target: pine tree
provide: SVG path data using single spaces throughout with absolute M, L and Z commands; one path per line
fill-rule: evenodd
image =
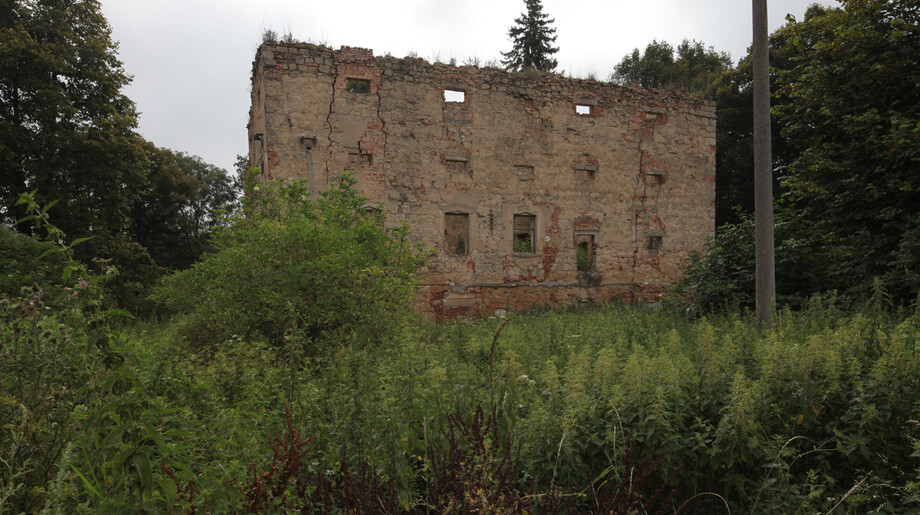
M 515 26 L 510 27 L 508 33 L 513 42 L 513 48 L 509 53 L 502 52 L 503 57 L 502 64 L 510 71 L 534 70 L 548 72 L 553 72 L 557 65 L 557 60 L 551 57 L 560 49 L 551 45 L 556 41 L 555 29 L 550 26 L 555 20 L 550 18 L 544 13 L 540 0 L 525 0 L 527 11 L 515 20 Z

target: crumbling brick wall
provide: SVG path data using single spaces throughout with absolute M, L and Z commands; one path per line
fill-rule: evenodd
M 714 233 L 715 108 L 712 102 L 685 93 L 627 88 L 592 80 L 568 79 L 552 74 L 514 74 L 495 69 L 430 64 L 420 59 L 375 57 L 371 50 L 345 47 L 338 50 L 307 44 L 262 44 L 253 65 L 252 106 L 249 125 L 250 163 L 261 168 L 264 178 L 306 177 L 320 191 L 345 170 L 352 171 L 362 192 L 386 210 L 388 223 L 408 220 L 414 237 L 435 251 L 421 274 L 418 308 L 439 318 L 525 309 L 536 305 L 608 300 L 612 297 L 652 301 L 679 277 L 682 260 Z

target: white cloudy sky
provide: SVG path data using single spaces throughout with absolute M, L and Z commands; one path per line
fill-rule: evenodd
M 135 78 L 125 93 L 138 104 L 141 134 L 156 145 L 201 156 L 205 161 L 231 170 L 236 155 L 248 152 L 245 126 L 248 118 L 251 63 L 264 28 L 291 33 L 300 40 L 325 43 L 335 49 L 342 45 L 372 48 L 377 56 L 389 53 L 399 58 L 413 52 L 430 60 L 500 59 L 500 52 L 510 48 L 506 30 L 525 8 L 522 0 L 173 0 L 101 0 L 103 12 L 111 24 L 125 70 Z M 703 41 L 717 50 L 729 52 L 735 61 L 744 55 L 751 40 L 751 1 L 743 0 L 543 0 L 544 11 L 556 20 L 559 68 L 575 76 L 606 78 L 623 56 L 657 38 L 677 45 L 683 38 Z M 813 0 L 768 0 L 770 32 L 783 24 L 787 13 L 800 19 Z M 822 5 L 838 5 L 833 0 L 821 0 Z

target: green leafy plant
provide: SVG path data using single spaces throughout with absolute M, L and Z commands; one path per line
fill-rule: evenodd
M 414 293 L 414 273 L 426 261 L 427 253 L 409 240 L 409 228 L 404 224 L 390 229 L 384 228 L 384 213 L 366 213 L 366 199 L 353 190 L 354 180 L 346 175 L 330 189 L 313 197 L 303 181 L 255 183 L 250 186 L 243 212 L 230 220 L 229 225 L 216 231 L 213 238 L 214 251 L 193 267 L 168 278 L 159 295 L 176 307 L 191 314 L 190 332 L 198 337 L 211 332 L 213 342 L 231 335 L 262 335 L 280 347 L 291 336 L 311 347 L 334 341 L 377 342 L 397 328 Z

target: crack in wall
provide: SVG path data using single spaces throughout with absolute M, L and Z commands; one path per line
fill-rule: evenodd
M 381 156 L 384 161 L 379 165 L 382 171 L 385 168 L 388 139 L 388 134 L 386 128 L 386 123 L 381 115 L 381 108 L 382 100 L 380 92 L 383 85 L 383 79 L 381 78 L 377 86 L 376 92 L 377 96 L 376 116 L 381 125 L 380 129 L 383 135 L 383 155 Z
M 633 193 L 632 212 L 633 238 L 634 247 L 633 247 L 632 276 L 633 281 L 635 281 L 639 262 L 639 209 L 645 210 L 645 201 L 644 196 L 639 198 L 640 186 L 642 179 L 642 162 L 643 156 L 641 128 L 639 129 L 639 140 L 637 144 L 638 158 L 636 180 Z
M 329 160 L 333 154 L 333 139 L 332 141 L 333 129 L 331 119 L 336 101 L 336 84 L 338 80 L 338 63 L 337 65 L 334 55 L 333 58 L 333 67 L 335 71 L 333 76 L 331 97 L 326 118 L 326 124 L 328 128 L 327 141 L 327 145 L 326 149 L 327 153 L 327 157 L 324 161 L 324 171 L 328 178 L 328 166 Z M 315 186 L 311 181 L 310 188 L 312 193 L 315 193 Z

